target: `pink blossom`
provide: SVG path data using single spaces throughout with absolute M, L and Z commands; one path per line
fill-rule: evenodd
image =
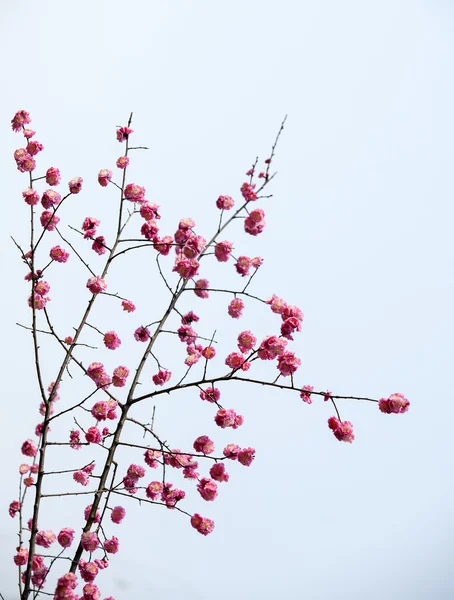
M 166 484 L 161 495 L 161 500 L 166 503 L 167 508 L 171 509 L 176 506 L 177 502 L 185 498 L 185 491 L 174 488 L 176 489 L 170 489 L 172 486 L 172 484 Z
M 47 281 L 41 280 L 36 284 L 34 289 L 35 293 L 41 296 L 45 296 L 50 290 L 50 286 Z
M 215 251 L 214 249 L 215 256 L 219 262 L 226 262 L 229 258 L 233 248 L 232 242 L 226 240 L 219 242 L 215 245 Z
M 410 402 L 405 398 L 403 394 L 399 393 L 395 393 L 390 395 L 387 399 L 383 398 L 380 399 L 378 404 L 380 411 L 386 414 L 401 414 L 407 412 L 410 405 Z
M 66 263 L 70 255 L 70 254 L 63 249 L 59 246 L 55 246 L 51 248 L 50 253 L 50 258 L 55 261 L 61 263 Z
M 157 500 L 162 493 L 163 489 L 163 486 L 161 482 L 157 481 L 153 481 L 147 486 L 146 490 L 146 494 L 149 499 L 153 500 Z
M 23 484 L 27 487 L 29 487 L 33 485 L 34 483 L 34 478 L 30 476 L 23 479 Z
M 124 508 L 120 506 L 117 506 L 112 509 L 111 514 L 111 521 L 117 524 L 120 524 L 123 519 L 124 519 L 126 512 Z
M 238 336 L 238 345 L 241 352 L 245 353 L 253 349 L 254 345 L 255 345 L 257 340 L 250 330 L 241 332 Z
M 19 471 L 21 475 L 23 475 L 29 472 L 30 468 L 31 467 L 27 464 L 21 464 L 19 468 Z
M 229 479 L 229 475 L 225 470 L 225 465 L 222 463 L 215 463 L 211 468 L 209 472 L 212 479 L 219 482 L 227 482 Z
M 99 171 L 98 176 L 98 182 L 102 187 L 106 187 L 109 183 L 113 175 L 111 170 L 107 169 L 103 169 Z
M 206 239 L 199 235 L 191 235 L 186 242 L 182 250 L 185 257 L 189 259 L 194 259 L 202 253 L 206 247 Z
M 92 217 L 86 217 L 82 224 L 82 230 L 85 232 L 84 237 L 85 239 L 89 238 L 93 238 L 96 234 L 96 229 L 99 225 L 100 224 L 100 220 L 96 218 Z
M 87 583 L 83 588 L 83 596 L 80 600 L 97 600 L 101 597 L 101 593 L 96 585 L 91 583 Z
M 159 460 L 162 459 L 162 453 L 159 451 L 151 449 L 147 449 L 144 454 L 144 458 L 145 462 L 149 467 L 153 468 L 157 468 L 159 465 Z
M 279 314 L 283 314 L 287 307 L 287 306 L 286 302 L 282 299 L 273 294 L 272 297 L 267 300 L 266 299 L 266 303 L 270 305 L 272 312 Z
M 77 450 L 81 448 L 80 437 L 80 431 L 78 430 L 71 430 L 70 435 L 70 445 L 72 449 L 76 449 Z
M 301 364 L 301 360 L 295 356 L 294 352 L 288 351 L 284 351 L 278 358 L 278 363 L 277 367 L 280 372 L 282 376 L 288 376 L 296 372 L 296 371 Z
M 202 478 L 197 485 L 197 489 L 204 500 L 208 501 L 212 501 L 216 498 L 217 494 L 217 484 L 213 480 L 206 478 Z
M 275 336 L 267 336 L 262 342 L 258 350 L 258 355 L 260 359 L 265 360 L 272 360 L 284 353 L 287 342 L 285 339 L 279 338 Z
M 92 249 L 99 255 L 104 255 L 107 249 L 106 248 L 105 240 L 104 236 L 99 236 L 94 239 L 92 246 Z
M 54 167 L 50 167 L 46 172 L 45 180 L 48 185 L 53 186 L 58 185 L 60 182 L 61 178 L 59 169 Z
M 354 440 L 353 427 L 351 422 L 347 421 L 340 422 L 337 417 L 333 416 L 328 419 L 329 428 L 333 431 L 334 436 L 340 441 L 344 441 L 350 443 Z
M 242 311 L 244 307 L 244 303 L 242 299 L 240 298 L 235 298 L 229 303 L 228 308 L 228 314 L 233 318 L 238 318 L 242 316 Z
M 214 347 L 212 346 L 206 346 L 202 351 L 202 356 L 207 360 L 209 360 L 215 357 L 216 353 L 216 351 Z
M 119 142 L 122 142 L 128 139 L 129 135 L 134 132 L 133 131 L 132 129 L 126 126 L 117 129 L 116 133 L 116 137 Z
M 191 230 L 187 228 L 182 228 L 184 229 L 177 229 L 177 230 L 174 235 L 175 243 L 180 247 L 176 247 L 175 249 L 177 253 L 179 252 L 181 248 L 191 236 Z
M 84 550 L 90 552 L 94 552 L 98 548 L 99 542 L 97 534 L 94 532 L 88 531 L 81 534 L 81 544 Z
M 129 157 L 125 156 L 122 156 L 118 158 L 116 162 L 116 166 L 120 169 L 125 169 L 129 164 Z
M 127 476 L 132 479 L 137 480 L 145 476 L 145 469 L 143 466 L 135 464 L 131 464 L 128 468 L 127 472 Z
M 141 205 L 139 210 L 141 217 L 148 221 L 160 219 L 159 211 L 159 205 L 148 201 L 144 201 Z
M 224 196 L 226 195 L 222 196 L 219 196 L 216 202 L 216 205 L 218 209 L 223 210 L 230 210 L 234 205 L 234 199 L 229 196 Z
M 201 279 L 195 282 L 195 286 L 194 293 L 199 297 L 203 299 L 205 299 L 209 297 L 209 290 L 204 288 L 209 288 L 209 281 L 206 279 Z
M 191 259 L 183 258 L 181 259 L 177 259 L 173 268 L 172 271 L 176 272 L 184 279 L 190 279 L 197 275 L 200 265 L 196 259 Z
M 202 517 L 200 514 L 196 513 L 191 517 L 191 523 L 192 527 L 200 533 L 205 536 L 212 532 L 214 529 L 214 522 L 210 519 Z
M 292 334 L 296 331 L 301 331 L 301 321 L 295 317 L 292 317 L 287 319 L 282 323 L 281 328 L 281 335 L 288 339 L 293 340 Z
M 36 167 L 36 162 L 34 158 L 27 152 L 25 148 L 21 148 L 14 152 L 14 158 L 16 162 L 17 168 L 20 172 L 29 172 L 33 171 Z
M 187 230 L 192 229 L 194 228 L 196 224 L 194 220 L 193 219 L 188 217 L 180 220 L 178 228 L 181 230 Z
M 29 141 L 26 147 L 26 149 L 29 155 L 34 156 L 44 149 L 44 145 L 36 140 L 32 140 L 30 141 Z
M 311 393 L 314 389 L 313 386 L 307 385 L 302 388 L 300 395 L 301 399 L 305 402 L 309 404 L 312 404 Z
M 68 184 L 70 192 L 73 194 L 77 194 L 80 192 L 82 188 L 83 180 L 80 176 L 75 178 L 71 179 Z
M 324 394 L 324 400 L 325 402 L 331 399 L 332 393 L 332 392 L 327 390 Z
M 41 224 L 43 228 L 44 228 L 48 231 L 54 231 L 56 228 L 60 220 L 60 218 L 51 211 L 47 210 L 41 214 L 40 219 Z
M 193 447 L 196 451 L 207 455 L 214 453 L 215 447 L 213 442 L 208 436 L 204 435 L 198 437 L 194 442 Z
M 121 342 L 121 341 L 117 334 L 113 331 L 110 331 L 105 333 L 105 334 L 103 339 L 105 347 L 111 350 L 114 350 L 120 346 Z
M 257 200 L 257 195 L 255 191 L 255 184 L 251 184 L 247 182 L 243 183 L 240 190 L 242 194 L 244 199 L 247 201 L 253 201 Z
M 292 317 L 298 319 L 299 321 L 303 321 L 304 315 L 302 311 L 299 307 L 290 305 L 287 305 L 283 311 L 282 314 L 282 319 L 284 320 Z
M 140 327 L 136 329 L 134 333 L 134 337 L 136 341 L 146 342 L 150 339 L 151 335 L 149 329 L 145 327 Z
M 209 387 L 204 390 L 200 390 L 200 398 L 207 401 L 212 403 L 214 402 L 218 402 L 220 398 L 220 391 L 218 388 L 210 387 Z
M 31 121 L 30 115 L 27 111 L 23 110 L 19 110 L 14 116 L 11 122 L 13 131 L 17 132 L 21 130 L 22 129 L 24 125 L 29 124 Z
M 37 463 L 35 463 L 30 466 L 30 472 L 34 474 L 38 473 L 39 469 L 39 464 Z
M 14 518 L 21 508 L 21 503 L 18 501 L 13 501 L 9 506 L 9 515 L 13 518 Z
M 92 407 L 91 412 L 94 418 L 98 421 L 103 421 L 107 419 L 107 415 L 109 411 L 109 407 L 106 401 L 99 401 Z
M 30 129 L 24 129 L 23 132 L 24 137 L 28 139 L 32 138 L 36 133 L 34 130 Z
M 89 518 L 91 513 L 92 507 L 94 505 L 90 504 L 84 510 L 84 517 L 87 522 Z M 93 523 L 99 523 L 101 519 L 100 513 L 97 511 L 94 518 Z
M 31 206 L 35 206 L 39 201 L 40 197 L 37 191 L 31 188 L 29 188 L 22 192 L 22 194 L 24 199 L 27 204 Z
M 237 260 L 236 264 L 235 265 L 236 270 L 240 275 L 245 276 L 249 275 L 250 269 L 252 265 L 251 259 L 249 257 L 245 256 L 240 256 Z
M 241 450 L 238 454 L 238 460 L 242 465 L 246 466 L 250 466 L 255 457 L 255 450 L 256 449 L 248 447 L 250 448 L 245 448 Z
M 114 369 L 113 374 L 112 380 L 114 387 L 122 387 L 126 384 L 126 380 L 129 375 L 129 369 L 125 366 L 119 366 Z
M 45 566 L 43 566 L 33 571 L 31 577 L 31 581 L 32 585 L 38 588 L 42 588 L 44 586 L 46 577 L 48 573 L 49 569 Z
M 42 530 L 37 532 L 35 540 L 36 544 L 43 547 L 48 548 L 55 542 L 57 538 L 54 532 L 50 530 L 46 531 Z
M 192 311 L 189 311 L 189 312 L 182 316 L 181 322 L 186 325 L 199 321 L 199 317 Z
M 167 256 L 169 253 L 174 240 L 173 240 L 172 236 L 164 236 L 162 239 L 157 236 L 153 239 L 153 245 L 154 249 L 158 251 L 161 255 Z
M 29 297 L 28 302 L 28 304 L 31 308 L 32 306 L 37 310 L 42 310 L 50 299 L 50 298 L 42 296 L 38 294 L 34 294 Z
M 252 211 L 246 218 L 244 222 L 244 226 L 245 232 L 251 235 L 255 236 L 261 233 L 265 227 L 266 223 L 264 219 L 264 213 L 263 209 L 257 209 Z
M 70 528 L 63 528 L 60 532 L 57 537 L 58 542 L 62 547 L 66 548 L 70 547 L 73 541 L 74 535 L 74 530 Z
M 94 581 L 99 572 L 99 568 L 95 562 L 88 562 L 80 558 L 78 565 L 81 577 L 84 581 L 90 583 Z
M 143 223 L 143 224 L 140 231 L 143 236 L 148 240 L 152 240 L 156 237 L 159 232 L 159 229 L 155 220 L 150 220 Z
M 124 190 L 124 198 L 133 202 L 141 202 L 144 200 L 146 191 L 144 187 L 133 183 L 127 185 Z
M 14 563 L 18 566 L 22 566 L 26 564 L 27 564 L 28 558 L 28 553 L 29 555 L 28 549 L 21 547 L 17 549 L 18 553 L 13 557 Z
M 86 286 L 92 294 L 96 294 L 100 293 L 106 289 L 107 285 L 103 279 L 98 276 L 96 276 L 88 279 Z
M 73 473 L 73 479 L 78 483 L 84 486 L 87 486 L 89 482 L 89 476 L 86 472 L 82 470 L 78 470 Z
M 242 416 L 237 414 L 233 409 L 220 408 L 216 414 L 214 419 L 217 425 L 222 428 L 232 427 L 234 429 L 238 428 L 242 424 L 244 420 Z
M 122 306 L 123 310 L 129 313 L 134 312 L 136 309 L 135 305 L 130 301 L 128 300 L 123 300 L 121 304 L 122 304 Z
M 225 364 L 229 367 L 235 370 L 240 368 L 243 364 L 245 362 L 245 358 L 244 357 L 241 353 L 237 352 L 232 352 L 227 356 L 225 360 Z
M 118 552 L 119 548 L 119 542 L 117 537 L 113 536 L 112 537 L 112 538 L 105 540 L 104 545 L 104 550 L 108 553 L 114 554 Z
M 168 382 L 170 380 L 172 373 L 169 371 L 164 370 L 160 370 L 157 374 L 153 375 L 152 379 L 155 385 L 157 386 L 161 386 Z
M 28 439 L 22 444 L 21 451 L 24 456 L 35 457 L 38 451 L 38 447 L 36 443 L 32 440 Z
M 183 342 L 187 344 L 191 344 L 195 342 L 197 338 L 197 334 L 194 330 L 190 325 L 181 325 L 177 331 L 179 339 Z
M 88 429 L 85 435 L 85 437 L 86 441 L 90 443 L 99 444 L 102 440 L 102 435 L 100 431 L 97 427 L 93 426 Z

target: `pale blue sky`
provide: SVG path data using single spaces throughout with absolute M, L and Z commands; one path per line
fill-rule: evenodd
M 133 111 L 137 140 L 151 148 L 136 158 L 134 177 L 162 207 L 163 222 L 171 233 L 181 217 L 194 216 L 200 233 L 208 237 L 217 216 L 214 201 L 220 193 L 236 194 L 255 155 L 265 158 L 284 114 L 289 114 L 275 163 L 279 173 L 273 186 L 274 198 L 263 203 L 268 227 L 257 241 L 238 236 L 249 253 L 262 255 L 266 262 L 254 289 L 261 296 L 277 293 L 303 309 L 306 321 L 294 347 L 303 363 L 297 382 L 340 393 L 381 397 L 400 390 L 412 401 L 406 416 L 382 415 L 374 405 L 340 402 L 342 417 L 354 422 L 356 441 L 351 445 L 337 443 L 325 424 L 333 410 L 319 401 L 308 407 L 295 396 L 249 388 L 235 391 L 233 405 L 247 417 L 237 442 L 257 448 L 257 458 L 250 470 L 232 468 L 231 479 L 212 506 L 191 496 L 191 508 L 216 519 L 216 532 L 204 540 L 178 515 L 152 506 L 132 509 L 119 535 L 123 547 L 99 583 L 105 596 L 132 600 L 140 595 L 165 600 L 310 598 L 446 600 L 453 597 L 452 423 L 454 415 L 452 383 L 453 321 L 452 199 L 454 6 L 448 1 L 231 1 L 227 3 L 202 1 L 16 2 L 4 0 L 0 9 L 0 42 L 4 59 L 0 128 L 5 206 L 0 239 L 6 287 L 2 315 L 5 420 L 6 429 L 0 441 L 4 475 L 1 514 L 16 495 L 20 443 L 36 425 L 36 395 L 28 336 L 13 324 L 28 319 L 23 267 L 8 235 L 25 239 L 27 211 L 20 194 L 26 179 L 16 171 L 11 155 L 19 142 L 8 126 L 16 109 L 30 110 L 38 139 L 45 143 L 45 163 L 60 167 L 65 180 L 80 174 L 88 185 L 72 208 L 75 225 L 89 213 L 108 215 L 109 193 L 95 185 L 98 169 L 112 166 L 119 153 L 113 130 Z M 180 440 L 203 433 L 217 434 L 193 393 L 186 401 L 177 396 L 161 409 L 163 436 Z M 2 517 L 0 590 L 8 600 L 15 598 L 15 521 Z M 154 309 L 164 298 L 152 278 L 153 267 L 138 260 L 112 281 L 119 285 L 149 276 L 143 299 Z M 87 299 L 70 296 L 69 266 L 53 284 L 56 322 L 61 323 Z M 52 528 L 57 505 L 48 507 L 45 529 Z M 58 312 L 58 300 L 74 307 Z

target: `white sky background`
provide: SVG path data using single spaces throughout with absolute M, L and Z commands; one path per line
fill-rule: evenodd
M 214 504 L 190 494 L 186 509 L 215 518 L 215 533 L 202 539 L 179 513 L 129 502 L 126 523 L 109 533 L 119 536 L 122 549 L 98 580 L 104 596 L 130 600 L 144 594 L 161 599 L 293 598 L 444 599 L 453 598 L 452 421 L 454 417 L 452 382 L 453 297 L 452 258 L 453 43 L 454 8 L 448 1 L 316 2 L 193 1 L 18 2 L 4 0 L 0 9 L 3 84 L 0 127 L 4 209 L 0 235 L 5 283 L 2 317 L 4 386 L 3 471 L 0 590 L 8 600 L 17 597 L 16 570 L 12 562 L 17 522 L 7 517 L 7 505 L 16 497 L 21 444 L 37 424 L 37 401 L 29 337 L 14 324 L 29 319 L 25 271 L 8 235 L 26 241 L 27 209 L 20 196 L 27 177 L 16 172 L 12 154 L 21 142 L 10 130 L 11 116 L 21 107 L 31 112 L 37 137 L 46 147 L 37 164 L 61 167 L 64 181 L 81 174 L 87 185 L 68 210 L 76 227 L 90 213 L 109 225 L 108 206 L 115 192 L 97 187 L 95 175 L 121 155 L 114 131 L 134 111 L 134 142 L 150 146 L 150 152 L 135 155 L 131 178 L 147 187 L 149 199 L 161 205 L 163 233 L 173 233 L 181 217 L 194 216 L 198 232 L 208 238 L 219 216 L 213 202 L 220 193 L 238 197 L 244 174 L 258 153 L 265 160 L 284 114 L 289 116 L 276 156 L 272 199 L 261 202 L 268 226 L 258 239 L 245 239 L 241 232 L 226 234 L 247 254 L 264 256 L 265 264 L 252 290 L 265 297 L 276 293 L 305 311 L 304 326 L 293 347 L 303 363 L 295 381 L 340 393 L 379 398 L 401 390 L 413 403 L 406 416 L 382 415 L 374 404 L 345 401 L 338 404 L 343 418 L 354 422 L 356 439 L 352 445 L 338 443 L 325 424 L 333 409 L 319 400 L 309 407 L 295 395 L 251 388 L 225 390 L 226 402 L 247 417 L 242 430 L 223 435 L 195 392 L 163 400 L 157 408 L 157 425 L 173 447 L 207 432 L 221 446 L 230 440 L 257 448 L 257 459 L 248 470 L 233 464 Z M 128 296 L 129 286 L 144 280 L 145 291 L 138 316 L 124 315 L 111 303 L 98 316 L 103 327 L 127 330 L 154 318 L 164 296 L 150 260 L 137 253 L 108 282 Z M 88 301 L 83 272 L 73 260 L 49 275 L 54 319 L 69 329 Z M 244 328 L 277 327 L 272 314 L 250 307 L 239 324 L 211 314 L 223 342 Z M 47 529 L 71 524 L 58 502 L 47 507 L 40 527 Z M 45 372 L 51 382 L 60 352 L 51 350 Z M 191 306 L 200 316 L 211 307 L 197 299 Z M 125 343 L 123 355 L 107 356 L 113 367 L 127 359 Z

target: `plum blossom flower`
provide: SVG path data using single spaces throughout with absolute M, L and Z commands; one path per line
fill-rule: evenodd
M 237 318 L 241 317 L 243 308 L 244 308 L 244 303 L 242 299 L 240 298 L 235 298 L 229 303 L 228 308 L 228 314 L 233 318 Z
M 380 399 L 378 404 L 380 411 L 386 414 L 399 414 L 407 412 L 410 405 L 410 402 L 405 398 L 403 394 L 399 393 L 395 393 L 386 398 Z
M 85 435 L 85 437 L 86 441 L 90 443 L 99 444 L 102 440 L 102 435 L 100 431 L 96 426 L 91 426 L 87 431 Z
M 29 155 L 34 156 L 41 152 L 44 148 L 43 144 L 39 142 L 36 140 L 33 140 L 29 141 L 26 147 L 26 151 L 27 151 Z
M 215 448 L 213 441 L 207 436 L 203 435 L 198 437 L 194 442 L 193 447 L 195 451 L 208 455 L 213 453 Z
M 333 416 L 328 419 L 329 428 L 333 431 L 334 436 L 340 441 L 344 441 L 350 443 L 354 440 L 353 427 L 351 422 L 347 421 L 340 421 L 337 417 Z
M 202 517 L 200 514 L 196 513 L 191 517 L 190 521 L 193 528 L 195 529 L 200 533 L 205 536 L 211 533 L 214 529 L 215 524 L 213 520 Z
M 202 356 L 207 360 L 209 360 L 215 357 L 216 353 L 216 349 L 212 346 L 206 346 L 202 351 Z
M 111 170 L 107 169 L 101 169 L 98 174 L 98 182 L 102 187 L 106 187 L 109 183 L 113 175 Z
M 212 480 L 208 478 L 202 478 L 197 485 L 197 489 L 204 500 L 209 501 L 213 501 L 217 496 L 217 484 Z
M 123 519 L 124 519 L 126 512 L 124 508 L 120 506 L 117 506 L 112 509 L 111 514 L 111 519 L 113 523 L 120 524 Z
M 114 369 L 113 373 L 112 382 L 115 388 L 116 387 L 124 387 L 126 383 L 126 380 L 129 375 L 129 369 L 125 366 L 119 366 Z
M 120 169 L 125 169 L 129 164 L 129 157 L 125 156 L 122 156 L 118 158 L 116 162 L 116 166 Z
M 92 245 L 92 249 L 99 255 L 103 255 L 107 251 L 104 236 L 103 237 L 102 235 L 95 238 Z
M 34 206 L 39 202 L 40 198 L 39 193 L 35 190 L 31 188 L 28 188 L 28 189 L 22 192 L 23 197 L 25 202 L 30 206 Z
M 129 313 L 134 312 L 136 309 L 135 305 L 130 301 L 128 300 L 123 300 L 121 304 L 122 304 L 122 306 L 123 310 Z
M 88 279 L 86 286 L 92 294 L 97 294 L 103 292 L 107 287 L 107 285 L 103 279 L 98 276 L 96 276 Z
M 133 183 L 127 185 L 124 190 L 124 198 L 133 202 L 141 202 L 144 200 L 146 191 L 144 187 Z
M 110 331 L 105 333 L 103 340 L 106 347 L 111 350 L 114 350 L 120 346 L 121 342 L 120 338 L 119 337 L 115 331 Z
M 170 380 L 172 374 L 170 371 L 164 370 L 160 370 L 157 374 L 153 375 L 152 379 L 154 384 L 158 386 L 162 386 Z
M 21 451 L 24 456 L 35 457 L 38 451 L 38 447 L 36 443 L 32 440 L 28 439 L 22 444 Z
M 234 205 L 234 199 L 229 196 L 223 195 L 225 196 L 220 195 L 216 201 L 216 205 L 218 209 L 223 210 L 230 210 Z
M 246 218 L 244 222 L 244 226 L 245 232 L 251 235 L 256 236 L 262 232 L 266 224 L 264 217 L 265 213 L 264 213 L 263 209 L 257 209 L 252 211 Z
M 276 336 L 267 336 L 262 342 L 258 350 L 258 355 L 260 359 L 265 360 L 272 360 L 284 353 L 287 342 L 285 339 L 279 338 Z
M 27 564 L 28 558 L 28 549 L 21 547 L 17 548 L 17 553 L 14 557 L 14 563 L 18 566 L 22 566 L 26 564 Z
M 280 372 L 282 376 L 288 376 L 296 372 L 296 371 L 301 364 L 301 360 L 295 356 L 294 352 L 288 351 L 284 351 L 278 358 L 278 363 L 277 367 Z
M 103 546 L 105 551 L 108 553 L 114 554 L 118 552 L 119 548 L 119 541 L 117 537 L 113 536 L 112 537 L 112 538 L 105 540 L 104 544 Z
M 244 364 L 245 360 L 244 356 L 241 353 L 237 352 L 232 352 L 227 356 L 225 360 L 225 364 L 229 367 L 234 370 L 238 369 Z
M 50 210 L 44 210 L 40 217 L 41 226 L 48 231 L 54 231 L 56 228 L 60 220 L 61 219 Z
M 16 132 L 20 131 L 24 125 L 31 123 L 30 115 L 27 111 L 23 110 L 19 110 L 14 116 L 11 122 L 12 126 L 12 130 Z
M 167 256 L 170 252 L 171 247 L 174 241 L 172 236 L 165 236 L 161 238 L 157 235 L 153 240 L 153 245 L 154 249 L 164 256 Z
M 225 241 L 218 242 L 215 246 L 214 252 L 215 256 L 219 262 L 227 262 L 229 258 L 233 248 L 233 243 L 229 241 L 225 240 Z
M 73 541 L 75 533 L 73 529 L 67 527 L 62 529 L 59 533 L 57 537 L 58 542 L 63 548 L 67 548 L 70 547 Z
M 255 457 L 255 449 L 250 447 L 248 448 L 241 449 L 237 456 L 238 460 L 242 465 L 246 466 L 250 466 Z
M 25 148 L 21 148 L 14 152 L 14 158 L 16 162 L 17 168 L 20 172 L 32 172 L 36 167 L 36 162 L 32 155 L 27 152 Z
M 140 326 L 142 327 L 137 328 L 134 333 L 134 337 L 136 341 L 146 342 L 150 339 L 151 335 L 149 329 L 146 327 Z
M 80 192 L 82 188 L 83 180 L 80 176 L 75 178 L 71 179 L 68 184 L 70 192 L 73 194 L 77 194 Z
M 54 532 L 50 530 L 46 531 L 42 530 L 37 532 L 35 541 L 37 545 L 48 548 L 55 542 L 57 538 Z
M 99 545 L 99 541 L 98 537 L 96 533 L 91 531 L 88 531 L 81 534 L 81 544 L 84 550 L 89 552 L 93 552 L 97 549 Z
M 238 336 L 238 346 L 241 352 L 245 353 L 253 349 L 254 345 L 255 345 L 257 340 L 250 330 L 241 332 Z
M 126 141 L 129 137 L 129 135 L 134 132 L 131 128 L 124 126 L 126 127 L 121 127 L 117 129 L 116 133 L 116 137 L 119 142 L 121 142 Z
M 311 393 L 315 387 L 308 385 L 305 386 L 303 386 L 303 387 L 300 394 L 301 399 L 308 404 L 312 404 Z
M 222 428 L 232 427 L 234 430 L 244 423 L 244 418 L 242 415 L 238 415 L 233 409 L 227 409 L 223 408 L 218 410 L 216 414 L 214 419 L 217 425 Z
M 78 430 L 71 430 L 70 435 L 70 447 L 73 449 L 77 450 L 81 448 L 80 437 L 80 431 Z
M 205 299 L 209 297 L 209 291 L 205 288 L 209 288 L 209 281 L 206 279 L 199 279 L 199 280 L 195 282 L 195 287 L 194 291 L 195 295 L 203 299 Z
M 78 483 L 84 486 L 87 486 L 89 482 L 89 474 L 82 470 L 78 470 L 73 473 L 73 479 Z
M 217 402 L 219 401 L 220 397 L 220 390 L 217 388 L 213 387 L 209 387 L 204 390 L 200 390 L 200 398 L 207 401 L 212 403 Z
M 13 518 L 14 518 L 21 508 L 21 503 L 18 501 L 14 501 L 10 503 L 9 508 L 9 515 Z
M 246 256 L 240 256 L 237 260 L 236 264 L 235 265 L 236 270 L 240 275 L 245 276 L 249 275 L 251 266 L 252 266 L 252 263 L 250 258 Z
M 85 232 L 84 237 L 85 239 L 89 238 L 93 238 L 96 234 L 96 229 L 99 225 L 100 224 L 100 220 L 96 218 L 92 217 L 86 217 L 82 224 L 82 230 Z
M 199 262 L 195 259 L 181 258 L 183 259 L 177 259 L 173 268 L 172 271 L 176 272 L 184 279 L 190 279 L 197 275 L 200 266 Z
M 55 186 L 59 184 L 61 179 L 59 168 L 51 167 L 46 171 L 45 179 L 47 184 L 51 186 Z
M 257 200 L 258 197 L 255 191 L 255 184 L 251 184 L 246 182 L 244 183 L 243 183 L 240 190 L 243 197 L 246 201 L 253 201 Z
M 226 472 L 224 463 L 215 463 L 211 468 L 209 472 L 212 479 L 219 482 L 227 482 L 229 479 L 229 474 Z
M 63 249 L 59 246 L 58 245 L 53 247 L 52 247 L 49 254 L 51 259 L 59 263 L 66 263 L 70 255 L 70 254 Z

